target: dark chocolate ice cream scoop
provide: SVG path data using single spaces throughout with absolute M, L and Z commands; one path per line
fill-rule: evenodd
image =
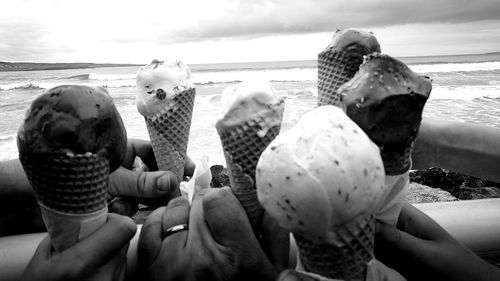
M 111 172 L 119 167 L 124 156 L 127 141 L 125 129 L 121 118 L 109 94 L 105 88 L 79 85 L 64 85 L 50 89 L 35 99 L 28 110 L 23 124 L 20 128 L 18 134 L 18 145 L 20 157 L 27 156 L 41 157 L 60 154 L 76 155 L 89 153 L 98 155 L 109 159 L 109 166 Z
M 410 158 L 412 149 L 421 121 L 423 109 L 432 89 L 432 85 L 429 78 L 415 73 L 402 62 L 387 55 L 375 53 L 367 56 L 356 75 L 349 81 L 339 88 L 339 92 L 343 109 L 351 119 L 357 123 L 380 148 L 386 172 L 389 175 L 401 174 L 409 169 L 411 164 Z

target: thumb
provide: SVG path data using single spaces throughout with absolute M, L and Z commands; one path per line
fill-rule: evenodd
M 254 240 L 255 245 L 259 245 L 255 237 L 249 221 L 243 208 L 228 186 L 220 189 L 209 189 L 207 193 L 203 196 L 203 210 L 205 219 L 216 242 L 225 246 L 234 246 L 235 244 L 239 244 L 247 237 Z
M 112 200 L 112 201 L 108 203 L 108 208 L 109 212 L 131 217 L 138 212 L 138 205 L 137 200 L 131 198 L 117 197 Z
M 121 167 L 110 175 L 108 192 L 113 196 L 117 196 L 141 198 L 155 198 L 167 195 L 171 193 L 179 193 L 177 177 L 169 171 L 141 172 L 131 171 Z
M 265 212 L 262 221 L 261 233 L 262 235 L 261 240 L 260 238 L 262 248 L 278 271 L 279 272 L 288 268 L 289 268 L 290 242 L 290 233 L 285 229 L 279 225 L 280 224 Z

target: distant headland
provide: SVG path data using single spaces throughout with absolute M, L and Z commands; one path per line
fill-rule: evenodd
M 17 62 L 6 62 L 0 61 L 0 72 L 13 71 L 25 71 L 48 70 L 75 69 L 97 68 L 108 67 L 139 66 L 136 64 L 114 64 L 106 63 L 108 64 L 88 63 L 39 63 Z

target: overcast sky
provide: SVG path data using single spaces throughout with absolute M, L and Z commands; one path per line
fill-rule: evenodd
M 338 28 L 355 27 L 374 32 L 380 43 L 383 52 L 396 57 L 432 55 L 480 53 L 500 51 L 500 0 L 494 0 L 348 0 L 344 1 L 324 0 L 173 0 L 110 1 L 106 0 L 2 0 L 0 6 L 0 61 L 148 63 L 153 58 L 175 58 L 191 63 L 291 60 L 316 59 L 318 53 L 330 42 L 333 32 Z

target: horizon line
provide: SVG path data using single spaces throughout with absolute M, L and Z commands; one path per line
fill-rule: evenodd
M 135 66 L 146 65 L 143 63 L 129 63 L 97 62 L 44 62 L 22 61 L 5 61 L 1 60 L 0 63 L 19 64 L 84 64 L 107 65 L 116 65 L 131 66 Z M 298 59 L 294 60 L 279 60 L 257 61 L 250 61 L 228 62 L 217 62 L 195 63 L 189 63 L 189 65 L 196 65 L 219 64 L 231 64 L 254 63 L 261 63 L 284 62 L 309 61 L 313 61 L 317 59 Z M 394 56 L 394 58 L 407 58 L 430 57 L 434 57 L 457 56 L 480 55 L 489 55 L 500 54 L 500 51 L 493 52 L 476 53 L 458 54 L 454 54 L 430 55 L 408 56 Z

